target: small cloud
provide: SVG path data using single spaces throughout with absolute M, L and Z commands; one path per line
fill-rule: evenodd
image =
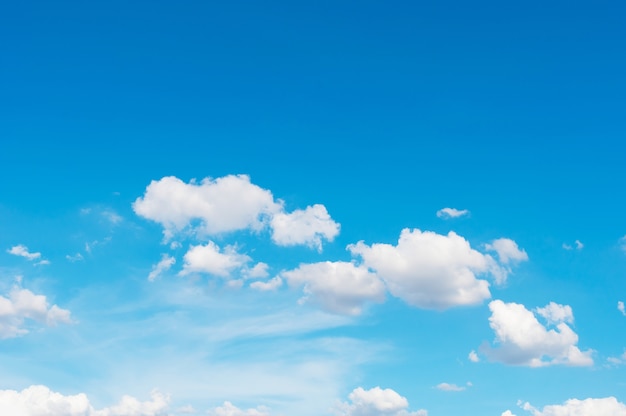
M 480 361 L 480 360 L 477 354 L 474 350 L 473 350 L 469 353 L 468 358 L 471 362 L 475 362 L 475 363 Z
M 617 305 L 617 309 L 625 316 L 626 316 L 626 312 L 625 305 L 623 301 L 618 301 Z
M 626 253 L 626 235 L 619 239 L 619 243 L 622 250 Z
M 251 283 L 250 286 L 251 288 L 256 289 L 262 291 L 271 291 L 275 290 L 281 286 L 282 286 L 283 281 L 282 280 L 279 276 L 277 276 L 272 279 L 266 282 L 259 281 Z
M 268 268 L 270 267 L 265 263 L 261 262 L 260 262 L 250 269 L 246 270 L 244 270 L 245 273 L 247 278 L 265 278 L 269 276 Z
M 174 250 L 182 247 L 182 244 L 180 242 L 176 241 L 172 241 L 170 244 L 170 249 Z
M 85 260 L 81 253 L 79 253 L 79 252 L 74 255 L 66 255 L 65 258 L 69 261 L 73 263 L 74 262 Z
M 577 240 L 575 240 L 575 245 L 577 250 L 581 250 L 584 246 L 584 245 L 581 241 Z
M 507 264 L 513 261 L 514 262 L 528 261 L 528 256 L 525 250 L 519 248 L 516 242 L 510 239 L 506 238 L 495 239 L 491 244 L 485 244 L 486 249 L 490 251 L 494 251 L 497 253 L 501 263 Z
M 562 246 L 562 248 L 569 251 L 573 249 L 573 247 L 572 246 L 565 243 L 563 243 Z
M 435 388 L 439 389 L 437 390 L 452 392 L 457 392 L 466 390 L 466 387 L 462 386 L 459 386 L 455 384 L 445 383 L 445 382 L 437 385 Z
M 469 210 L 465 209 L 461 210 L 453 208 L 446 207 L 446 208 L 441 209 L 436 213 L 437 217 L 444 219 L 456 218 L 469 215 L 470 214 Z
M 19 245 L 14 246 L 7 250 L 8 253 L 14 255 L 18 256 L 23 257 L 31 261 L 38 259 L 42 256 L 40 252 L 29 252 L 28 248 L 24 245 L 19 244 Z
M 167 254 L 163 254 L 161 259 L 158 263 L 154 265 L 151 271 L 148 276 L 148 281 L 152 282 L 159 276 L 163 273 L 171 268 L 176 262 L 175 258 L 170 256 Z
M 34 264 L 36 265 L 49 265 L 50 263 L 50 261 L 46 259 L 44 259 L 36 263 Z
M 579 240 L 575 240 L 574 244 L 573 246 L 569 244 L 565 243 L 562 244 L 563 249 L 567 250 L 569 251 L 574 249 L 575 248 L 577 250 L 581 250 L 584 248 L 584 244 Z
M 123 221 L 123 217 L 122 217 L 115 212 L 111 210 L 105 210 L 103 211 L 102 212 L 102 216 L 110 222 L 111 224 L 116 225 Z

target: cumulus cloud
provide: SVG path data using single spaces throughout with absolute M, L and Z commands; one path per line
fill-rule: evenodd
M 466 386 L 459 386 L 455 384 L 447 383 L 443 382 L 434 387 L 442 391 L 457 392 L 466 390 Z
M 484 346 L 482 350 L 490 359 L 508 364 L 535 367 L 554 365 L 585 366 L 592 365 L 591 350 L 582 352 L 576 345 L 578 341 L 578 335 L 564 322 L 573 322 L 573 315 L 568 305 L 551 304 L 537 310 L 540 316 L 546 317 L 547 327 L 540 323 L 534 313 L 521 304 L 513 303 L 505 303 L 500 300 L 494 300 L 489 305 L 492 314 L 489 319 L 490 325 L 496 336 L 495 342 L 497 347 Z
M 61 323 L 71 323 L 70 311 L 60 308 L 56 305 L 50 307 L 45 296 L 41 295 L 36 295 L 29 290 L 15 287 L 10 291 L 8 297 L 0 296 L 0 339 L 12 338 L 24 335 L 29 332 L 28 329 L 24 328 L 25 320 L 31 320 L 49 326 L 55 326 Z
M 275 290 L 281 286 L 283 282 L 279 276 L 277 276 L 266 282 L 260 281 L 252 282 L 249 287 L 262 291 L 270 291 Z
M 493 241 L 492 243 L 485 246 L 487 250 L 496 252 L 498 256 L 501 263 L 506 264 L 513 262 L 517 262 L 524 261 L 528 260 L 528 255 L 524 250 L 520 250 L 516 242 L 510 239 L 506 238 L 501 238 Z
M 174 265 L 176 261 L 174 257 L 172 257 L 167 254 L 163 254 L 161 259 L 158 263 L 153 266 L 151 271 L 148 276 L 148 281 L 153 281 L 163 273 L 170 269 Z
M 502 416 L 516 416 L 509 410 L 507 410 L 500 415 Z
M 163 226 L 165 239 L 169 240 L 177 233 L 188 230 L 201 237 L 247 229 L 259 231 L 267 227 L 271 228 L 273 241 L 279 245 L 307 245 L 321 250 L 323 240 L 332 241 L 339 232 L 340 225 L 332 220 L 325 207 L 319 204 L 289 213 L 285 212 L 283 204 L 280 200 L 275 200 L 271 192 L 251 183 L 247 175 L 229 175 L 215 179 L 206 178 L 199 183 L 193 181 L 186 183 L 175 177 L 165 177 L 149 184 L 143 196 L 136 199 L 132 206 L 137 215 L 156 222 Z
M 314 247 L 321 251 L 322 249 L 322 240 L 332 241 L 339 233 L 340 225 L 332 220 L 326 209 L 323 205 L 317 204 L 302 210 L 296 210 L 291 213 L 280 212 L 273 215 L 270 223 L 272 230 L 272 240 L 277 244 L 283 246 L 302 245 L 306 245 Z
M 373 270 L 384 280 L 391 294 L 414 306 L 422 308 L 441 310 L 456 306 L 478 304 L 491 297 L 488 281 L 476 277 L 482 274 L 491 274 L 497 282 L 505 281 L 506 273 L 491 256 L 479 252 L 471 248 L 467 240 L 453 232 L 443 235 L 427 231 L 403 229 L 396 246 L 388 244 L 373 244 L 369 246 L 362 242 L 348 246 L 348 250 L 362 258 L 364 265 Z
M 468 355 L 468 359 L 472 362 L 479 362 L 480 360 L 475 350 L 472 350 Z
M 204 245 L 192 246 L 184 256 L 184 262 L 183 269 L 179 274 L 184 275 L 192 273 L 206 273 L 223 277 L 229 277 L 231 272 L 242 267 L 252 259 L 248 256 L 237 252 L 235 246 L 227 246 L 222 250 L 218 245 L 211 241 Z
M 528 403 L 524 403 L 521 407 L 534 416 L 587 416 L 591 415 L 596 416 L 626 416 L 626 405 L 620 402 L 614 397 L 608 397 L 604 398 L 588 398 L 583 400 L 575 399 L 567 400 L 563 405 L 547 405 L 541 411 Z
M 260 406 L 256 408 L 252 408 L 245 410 L 239 408 L 235 406 L 230 402 L 226 401 L 223 405 L 214 409 L 208 411 L 208 414 L 212 416 L 270 416 L 269 409 L 263 406 Z
M 624 302 L 622 301 L 618 301 L 617 305 L 617 309 L 625 316 L 626 316 L 626 312 Z
M 269 267 L 266 263 L 260 262 L 251 268 L 246 270 L 245 273 L 246 277 L 251 278 L 264 278 L 270 275 L 268 271 Z
M 41 258 L 41 252 L 30 252 L 25 245 L 20 244 L 15 246 L 14 246 L 7 250 L 8 253 L 14 255 L 18 256 L 23 257 L 31 261 Z
M 99 410 L 94 410 L 87 396 L 83 393 L 72 395 L 65 395 L 51 391 L 48 387 L 40 385 L 33 385 L 21 391 L 9 390 L 0 390 L 0 414 L 16 416 L 167 416 L 168 397 L 154 390 L 151 395 L 151 400 L 142 402 L 131 396 L 124 396 L 117 405 Z
M 460 210 L 454 208 L 450 208 L 446 207 L 437 211 L 437 217 L 444 219 L 456 218 L 469 215 L 470 212 L 466 209 Z
M 376 387 L 368 390 L 358 387 L 352 391 L 348 397 L 349 401 L 340 403 L 335 407 L 334 411 L 337 416 L 427 416 L 427 410 L 420 410 L 412 412 L 408 410 L 409 404 L 407 399 L 391 389 L 383 389 Z
M 312 263 L 314 264 L 302 264 L 296 269 L 282 272 L 281 276 L 286 279 L 290 286 L 304 286 L 305 297 L 301 301 L 314 303 L 326 310 L 331 312 L 350 315 L 357 315 L 361 313 L 365 302 L 382 302 L 385 297 L 385 288 L 383 282 L 373 273 L 362 266 L 357 266 L 349 262 L 328 262 Z

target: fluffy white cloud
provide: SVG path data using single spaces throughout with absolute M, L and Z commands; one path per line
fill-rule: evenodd
M 42 295 L 36 295 L 29 290 L 14 287 L 9 294 L 8 297 L 0 296 L 0 338 L 4 339 L 17 337 L 28 333 L 27 329 L 23 327 L 25 319 L 32 320 L 50 326 L 55 326 L 60 323 L 71 323 L 70 311 L 60 308 L 56 305 L 49 307 L 46 297 Z
M 364 265 L 374 270 L 385 281 L 390 292 L 411 305 L 423 308 L 440 310 L 456 306 L 477 304 L 491 297 L 487 280 L 478 279 L 476 275 L 491 273 L 497 281 L 504 281 L 506 273 L 491 256 L 483 254 L 471 248 L 467 240 L 453 232 L 443 235 L 427 231 L 403 229 L 397 245 L 381 244 L 366 245 L 362 242 L 347 247 L 355 255 L 361 256 Z
M 456 218 L 463 216 L 469 215 L 469 211 L 467 209 L 459 210 L 454 208 L 450 208 L 446 207 L 437 211 L 437 217 L 445 219 Z
M 158 263 L 154 265 L 151 271 L 148 276 L 148 280 L 153 281 L 159 276 L 163 273 L 170 269 L 176 262 L 175 258 L 170 256 L 167 254 L 163 254 L 161 259 Z
M 561 322 L 573 323 L 574 319 L 572 309 L 569 305 L 562 305 L 551 302 L 543 308 L 536 308 L 536 312 L 541 316 L 547 320 L 551 324 L 557 324 Z
M 335 409 L 335 414 L 339 416 L 427 416 L 426 410 L 420 410 L 413 412 L 408 411 L 409 404 L 407 399 L 391 389 L 383 389 L 376 387 L 368 390 L 358 387 L 351 392 L 349 396 L 349 402 L 339 403 Z
M 494 240 L 491 244 L 486 244 L 486 249 L 491 251 L 495 251 L 498 255 L 500 262 L 504 264 L 507 264 L 511 262 L 517 262 L 524 261 L 528 260 L 528 255 L 524 250 L 520 250 L 516 242 L 510 239 L 504 238 Z
M 620 402 L 614 397 L 609 397 L 605 398 L 588 398 L 583 400 L 575 399 L 567 400 L 563 405 L 547 405 L 541 411 L 526 402 L 522 407 L 523 409 L 530 412 L 533 416 L 591 416 L 626 416 L 626 405 Z
M 448 391 L 457 392 L 466 390 L 466 386 L 459 386 L 455 384 L 447 383 L 443 382 L 445 383 L 441 383 L 436 386 L 435 387 L 439 390 L 444 391 Z
M 617 306 L 617 308 L 622 314 L 626 316 L 626 311 L 625 306 L 623 301 L 618 301 Z
M 184 256 L 184 262 L 183 269 L 179 274 L 184 275 L 196 272 L 205 273 L 223 277 L 228 277 L 232 271 L 240 268 L 252 259 L 248 256 L 237 252 L 235 247 L 231 246 L 226 246 L 223 251 L 214 242 L 210 241 L 205 245 L 192 246 Z
M 160 180 L 151 182 L 146 189 L 144 196 L 137 199 L 132 205 L 136 214 L 159 223 L 163 226 L 166 238 L 170 238 L 175 233 L 188 227 L 193 220 L 200 221 L 199 231 L 208 235 L 250 228 L 259 230 L 270 214 L 279 211 L 280 207 L 274 200 L 271 192 L 251 183 L 247 175 L 229 175 L 214 180 L 207 178 L 198 183 L 192 181 L 188 184 L 175 177 L 165 177 Z
M 472 350 L 468 355 L 468 359 L 472 362 L 479 362 L 480 360 L 476 352 L 477 351 Z
M 502 416 L 516 416 L 509 410 L 507 410 L 500 415 Z
M 482 349 L 485 354 L 493 360 L 513 365 L 520 365 L 536 367 L 560 364 L 574 366 L 583 366 L 592 365 L 591 350 L 583 352 L 576 346 L 579 337 L 563 320 L 573 321 L 573 315 L 567 306 L 552 304 L 540 309 L 549 317 L 547 326 L 555 326 L 549 329 L 539 322 L 534 314 L 523 305 L 515 303 L 505 303 L 500 300 L 494 300 L 489 305 L 492 314 L 489 319 L 491 328 L 495 331 L 497 348 L 486 346 Z
M 302 210 L 296 210 L 291 213 L 280 212 L 273 215 L 270 224 L 272 231 L 272 240 L 277 244 L 282 246 L 301 245 L 308 245 L 317 248 L 320 252 L 322 248 L 322 240 L 332 241 L 339 233 L 340 225 L 332 220 L 326 209 L 323 205 L 317 204 Z
M 30 261 L 33 261 L 41 257 L 41 252 L 30 252 L 26 246 L 20 244 L 15 246 L 14 246 L 7 250 L 8 253 L 14 255 L 26 258 Z
M 124 396 L 117 405 L 99 410 L 94 410 L 85 394 L 65 395 L 51 391 L 47 386 L 33 385 L 21 391 L 9 390 L 0 390 L 0 414 L 15 416 L 165 416 L 169 399 L 161 393 L 154 391 L 151 396 L 151 400 L 143 402 L 129 396 Z
M 376 275 L 362 266 L 357 266 L 349 262 L 326 262 L 300 265 L 297 269 L 282 272 L 281 276 L 286 279 L 290 286 L 304 286 L 305 298 L 301 301 L 310 301 L 319 305 L 325 310 L 337 313 L 352 315 L 357 315 L 361 313 L 363 306 L 366 302 L 382 302 L 385 297 L 385 288 L 383 283 Z
M 246 277 L 251 278 L 264 278 L 268 276 L 269 275 L 268 271 L 269 267 L 266 263 L 260 262 L 251 268 L 245 271 L 245 273 Z
M 215 179 L 206 178 L 199 183 L 193 181 L 186 183 L 175 177 L 165 177 L 148 185 L 143 197 L 138 197 L 132 206 L 136 214 L 163 225 L 166 241 L 177 233 L 186 230 L 191 230 L 201 237 L 234 231 L 248 229 L 259 231 L 268 226 L 272 229 L 272 240 L 279 245 L 307 245 L 321 250 L 323 240 L 332 241 L 339 232 L 340 225 L 332 220 L 325 207 L 318 204 L 290 213 L 284 212 L 283 202 L 275 200 L 271 192 L 251 183 L 247 175 L 230 175 Z
M 282 279 L 278 276 L 275 277 L 266 282 L 261 281 L 257 281 L 250 284 L 250 287 L 261 291 L 268 291 L 275 290 L 281 286 L 283 282 Z
M 269 416 L 270 414 L 267 408 L 262 406 L 245 410 L 239 408 L 235 406 L 230 402 L 226 401 L 222 406 L 216 408 L 209 411 L 208 414 L 212 416 Z

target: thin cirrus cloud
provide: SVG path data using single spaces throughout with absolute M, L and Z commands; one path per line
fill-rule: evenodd
M 166 254 L 162 254 L 162 258 L 158 263 L 154 265 L 151 271 L 148 276 L 148 281 L 153 281 L 161 275 L 170 269 L 176 262 L 175 258 Z
M 488 321 L 496 336 L 496 348 L 484 343 L 480 350 L 491 360 L 501 362 L 505 364 L 535 367 L 557 365 L 580 366 L 588 366 L 593 365 L 592 350 L 582 351 L 577 347 L 578 335 L 566 324 L 574 322 L 571 308 L 567 305 L 552 303 L 543 308 L 537 308 L 535 312 L 546 320 L 546 325 L 540 323 L 533 311 L 528 310 L 524 305 L 515 303 L 506 303 L 500 300 L 494 300 L 489 305 L 492 314 Z
M 453 383 L 448 383 L 444 382 L 439 384 L 435 387 L 435 388 L 442 391 L 451 392 L 458 392 L 466 390 L 466 386 L 459 386 Z M 471 385 L 471 382 L 470 384 L 467 385 Z
M 446 207 L 441 209 L 437 211 L 436 215 L 440 218 L 445 219 L 460 218 L 458 217 L 468 216 L 470 213 L 470 211 L 466 209 L 461 210 L 453 208 Z
M 50 416 L 166 416 L 169 398 L 158 391 L 152 391 L 151 400 L 142 401 L 130 396 L 124 396 L 117 405 L 98 410 L 94 409 L 87 396 L 83 393 L 72 395 L 66 395 L 50 390 L 47 386 L 39 385 L 33 385 L 21 391 L 11 390 L 0 390 L 0 414 L 23 416 L 45 415 Z
M 5 339 L 19 337 L 28 333 L 29 331 L 25 326 L 27 320 L 34 321 L 40 324 L 52 327 L 62 323 L 68 324 L 72 323 L 70 311 L 61 308 L 56 305 L 49 306 L 47 299 L 44 295 L 37 295 L 27 289 L 17 287 L 13 287 L 7 297 L 0 295 L 0 339 Z
M 332 219 L 323 205 L 319 204 L 289 213 L 285 212 L 282 201 L 275 200 L 271 192 L 252 183 L 247 175 L 230 175 L 215 179 L 205 178 L 199 183 L 193 181 L 186 183 L 172 176 L 153 181 L 148 185 L 143 196 L 136 199 L 132 206 L 137 215 L 156 222 L 163 226 L 165 239 L 169 240 L 175 235 L 186 230 L 201 238 L 241 230 L 260 231 L 269 227 L 272 233 L 272 241 L 280 246 L 303 245 L 317 248 L 321 252 L 323 241 L 332 241 L 338 235 L 340 226 Z

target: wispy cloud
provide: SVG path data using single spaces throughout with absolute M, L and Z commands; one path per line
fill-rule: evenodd
M 470 213 L 470 211 L 466 209 L 458 210 L 460 209 L 451 208 L 447 207 L 441 209 L 436 213 L 437 217 L 444 219 L 458 218 L 464 216 L 468 216 Z

